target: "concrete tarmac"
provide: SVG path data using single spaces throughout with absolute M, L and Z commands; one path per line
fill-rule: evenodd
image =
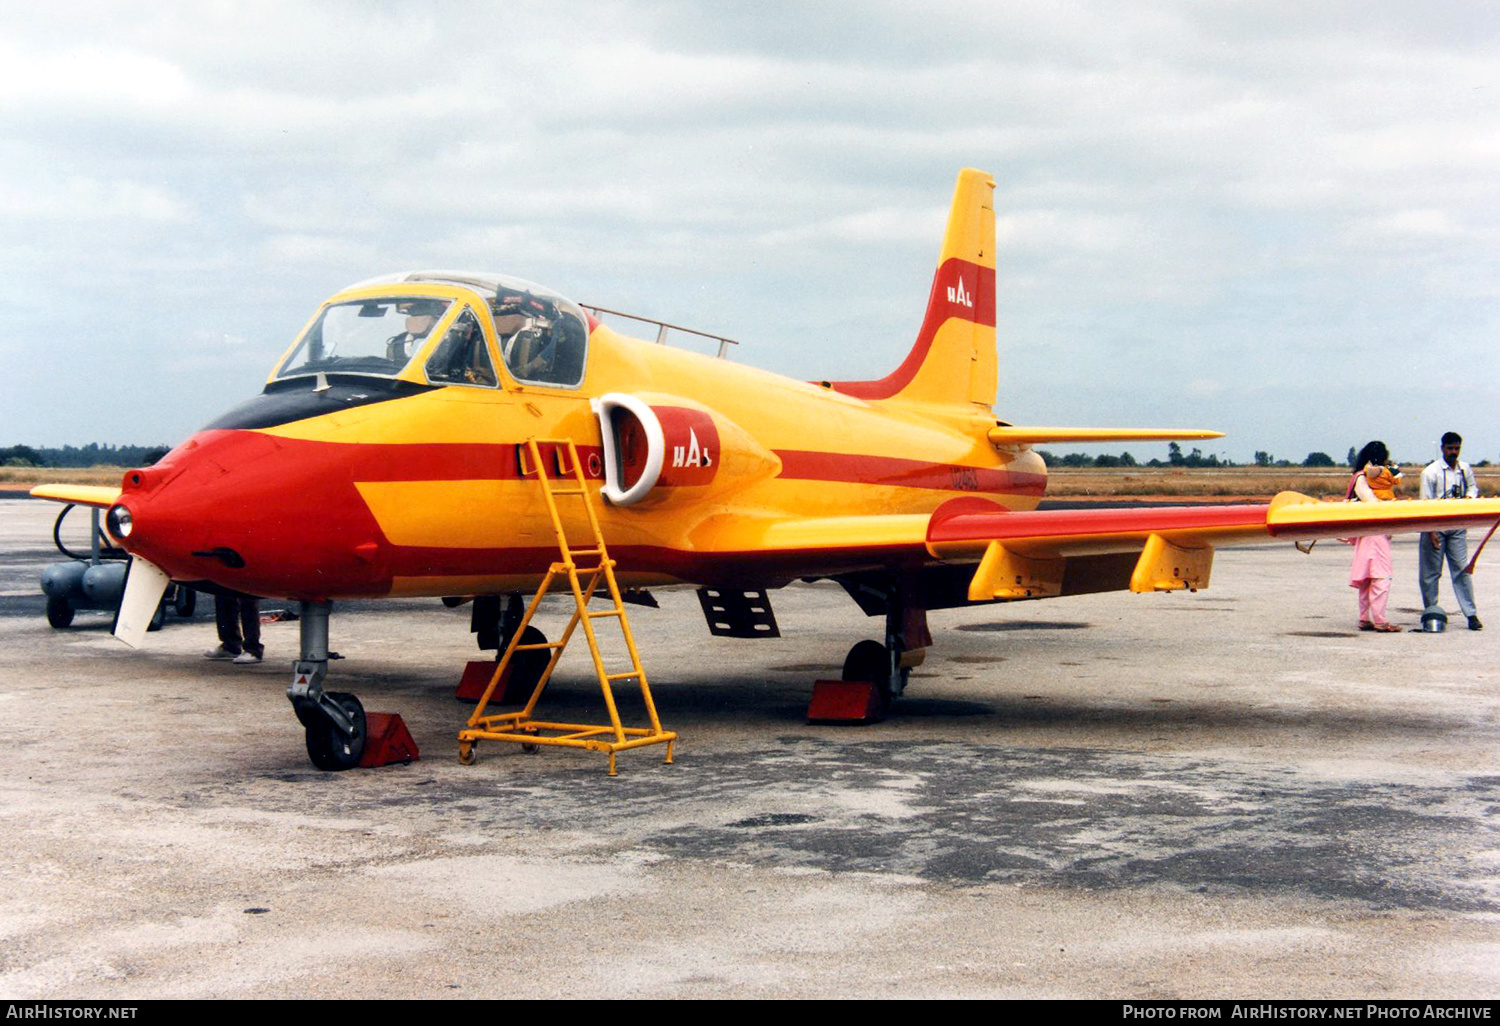
M 326 775 L 313 769 L 284 691 L 297 642 L 296 623 L 266 625 L 267 662 L 245 669 L 201 658 L 216 643 L 210 605 L 130 651 L 109 636 L 109 617 L 84 611 L 66 631 L 48 628 L 36 574 L 51 561 L 52 504 L 0 499 L 0 819 L 0 995 L 8 998 L 315 997 L 723 997 L 1494 998 L 1500 995 L 1500 583 L 1493 559 L 1474 578 L 1481 613 L 1494 612 L 1491 632 L 1358 634 L 1346 546 L 1322 543 L 1306 556 L 1287 546 L 1219 552 L 1210 589 L 1196 594 L 1115 594 L 934 612 L 935 647 L 887 722 L 867 728 L 808 727 L 804 717 L 813 679 L 837 676 L 849 645 L 880 632 L 835 585 L 797 585 L 772 594 L 783 637 L 755 642 L 710 638 L 692 591 L 658 592 L 663 608 L 630 611 L 664 723 L 683 737 L 670 767 L 656 748 L 624 753 L 614 780 L 597 754 L 482 745 L 476 766 L 457 765 L 455 734 L 470 711 L 451 691 L 473 648 L 467 612 L 430 600 L 335 606 L 333 687 L 358 693 L 368 710 L 401 712 L 423 752 L 413 765 Z M 551 709 L 561 718 L 603 719 L 585 648 L 566 655 Z M 1392 618 L 1417 625 L 1416 540 L 1396 540 Z

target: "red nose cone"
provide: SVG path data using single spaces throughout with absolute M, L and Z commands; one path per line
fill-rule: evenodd
M 205 581 L 264 597 L 310 599 L 381 595 L 390 591 L 390 573 L 382 568 L 383 534 L 353 485 L 347 446 L 293 442 L 254 431 L 212 431 L 199 433 L 154 467 L 126 474 L 121 502 L 131 513 L 132 529 L 125 546 L 181 581 Z

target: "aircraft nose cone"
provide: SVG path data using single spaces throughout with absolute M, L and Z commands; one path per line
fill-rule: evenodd
M 122 538 L 126 548 L 158 565 L 175 580 L 204 581 L 263 597 L 322 598 L 332 595 L 383 594 L 390 581 L 378 568 L 381 534 L 352 483 L 348 469 L 306 458 L 306 453 L 289 451 L 280 440 L 256 431 L 204 431 L 174 451 L 159 465 L 127 474 L 117 510 L 129 521 L 129 533 Z

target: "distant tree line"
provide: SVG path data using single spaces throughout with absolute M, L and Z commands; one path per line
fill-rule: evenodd
M 1239 464 L 1212 454 L 1205 456 L 1196 446 L 1184 455 L 1180 443 L 1172 442 L 1169 446 L 1169 454 L 1166 461 L 1154 458 L 1143 464 L 1126 451 L 1118 456 L 1075 453 L 1059 456 L 1046 450 L 1037 450 L 1050 467 L 1165 467 L 1209 468 L 1247 466 L 1289 468 L 1294 467 L 1329 468 L 1341 465 L 1328 454 L 1320 451 L 1310 452 L 1303 460 L 1295 462 L 1287 459 L 1279 459 L 1264 450 L 1254 452 L 1253 464 Z M 1351 445 L 1343 463 L 1352 467 L 1357 454 Z M 1487 459 L 1472 463 L 1479 468 L 1491 465 Z
M 167 446 L 107 445 L 91 443 L 81 447 L 68 445 L 60 448 L 36 447 L 16 445 L 0 449 L 0 465 L 18 467 L 82 468 L 97 465 L 130 467 L 151 465 L 168 452 Z
M 1142 463 L 1127 451 L 1118 456 L 1101 454 L 1096 456 L 1082 453 L 1072 453 L 1059 456 L 1046 450 L 1037 450 L 1050 467 L 1164 467 L 1211 468 L 1241 466 L 1215 454 L 1204 455 L 1196 446 L 1184 455 L 1180 443 L 1171 442 L 1168 457 L 1165 461 L 1157 458 Z M 1314 452 L 1298 465 L 1284 459 L 1277 460 L 1268 452 L 1256 451 L 1253 465 L 1268 467 L 1291 467 L 1297 465 L 1311 467 L 1334 466 L 1334 462 L 1326 453 Z

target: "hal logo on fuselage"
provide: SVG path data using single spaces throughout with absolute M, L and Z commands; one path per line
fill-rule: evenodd
M 960 277 L 956 286 L 950 286 L 947 290 L 948 302 L 974 309 L 974 294 L 965 290 L 963 279 Z
M 676 468 L 687 467 L 709 467 L 713 466 L 710 450 L 705 446 L 701 446 L 694 430 L 690 426 L 689 433 L 689 444 L 685 446 L 674 446 L 672 466 Z
M 978 476 L 973 468 L 965 467 L 950 467 L 951 487 L 956 490 L 978 491 L 980 487 Z

